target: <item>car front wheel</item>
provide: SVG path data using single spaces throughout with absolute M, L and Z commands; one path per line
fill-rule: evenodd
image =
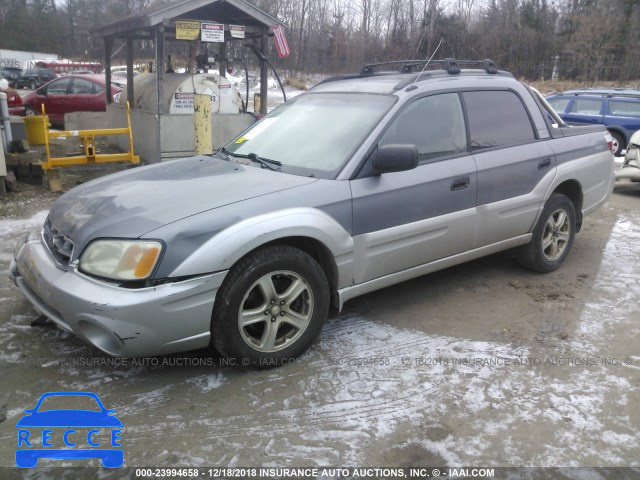
M 329 301 L 329 288 L 325 274 L 315 259 L 299 249 L 285 245 L 275 245 L 253 252 L 240 261 L 231 269 L 216 296 L 211 326 L 213 345 L 224 356 L 245 367 L 266 368 L 284 364 L 304 352 L 319 334 L 328 315 Z
M 567 196 L 557 193 L 553 193 L 547 202 L 533 232 L 532 241 L 527 245 L 523 246 L 519 252 L 518 260 L 520 264 L 536 272 L 545 273 L 553 271 L 560 267 L 568 255 L 572 245 L 576 229 L 576 216 L 574 204 Z

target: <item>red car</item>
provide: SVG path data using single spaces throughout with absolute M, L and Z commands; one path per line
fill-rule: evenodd
M 104 74 L 79 74 L 77 75 L 69 75 L 50 81 L 22 99 L 25 110 L 24 114 L 28 116 L 41 114 L 41 105 L 44 104 L 50 122 L 54 125 L 64 125 L 64 114 L 79 111 L 106 111 L 106 84 Z M 121 88 L 112 84 L 112 94 L 114 95 L 120 92 Z
M 0 91 L 1 91 L 7 94 L 7 98 L 9 113 L 11 115 L 16 115 L 20 116 L 24 114 L 24 108 L 22 104 L 22 100 L 20 96 L 17 91 L 12 88 L 4 89 L 0 87 Z

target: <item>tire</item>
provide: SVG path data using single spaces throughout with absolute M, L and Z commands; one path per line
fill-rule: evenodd
M 609 132 L 612 137 L 613 141 L 613 146 L 612 151 L 613 155 L 617 157 L 617 156 L 621 155 L 622 150 L 626 149 L 625 141 L 623 137 L 620 133 L 610 130 Z
M 277 245 L 264 248 L 249 254 L 232 267 L 217 294 L 212 316 L 211 328 L 212 342 L 217 351 L 225 357 L 234 360 L 233 364 L 254 368 L 270 368 L 288 363 L 307 349 L 319 334 L 327 318 L 330 298 L 328 282 L 322 268 L 311 256 L 296 248 L 284 245 Z
M 25 106 L 25 116 L 34 116 L 38 115 L 38 113 L 33 107 L 29 106 Z
M 570 252 L 576 231 L 576 214 L 574 204 L 567 196 L 557 193 L 553 193 L 545 205 L 543 211 L 533 231 L 533 236 L 531 242 L 520 249 L 517 259 L 520 264 L 527 268 L 540 273 L 552 272 L 560 267 Z
M 35 90 L 37 87 L 37 85 L 35 81 L 33 80 L 31 80 L 29 84 L 29 88 L 32 90 Z

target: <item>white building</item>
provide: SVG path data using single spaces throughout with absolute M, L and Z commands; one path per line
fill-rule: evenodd
M 49 53 L 20 51 L 0 49 L 0 67 L 5 68 L 17 68 L 22 69 L 35 67 L 35 62 L 39 60 L 55 60 L 59 59 L 58 55 Z

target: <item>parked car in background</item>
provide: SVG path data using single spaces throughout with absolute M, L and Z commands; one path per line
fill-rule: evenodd
M 18 79 L 21 73 L 20 69 L 3 67 L 0 70 L 0 79 L 6 79 L 10 88 L 16 88 Z
M 0 92 L 1 91 L 7 94 L 8 107 L 10 115 L 14 115 L 21 116 L 24 114 L 24 108 L 21 97 L 17 91 L 11 88 L 0 88 Z
M 616 180 L 630 180 L 633 182 L 640 182 L 640 130 L 632 134 L 628 144 L 624 162 L 620 169 L 616 170 Z
M 613 149 L 614 155 L 619 156 L 625 148 L 632 134 L 640 128 L 640 90 L 626 89 L 587 89 L 567 91 L 556 95 L 549 95 L 546 99 L 563 120 L 570 124 L 604 124 L 613 138 Z
M 106 111 L 106 101 L 105 78 L 103 74 L 81 74 L 79 75 L 67 75 L 56 79 L 46 84 L 24 97 L 25 115 L 37 115 L 41 113 L 41 105 L 45 104 L 45 109 L 51 124 L 64 126 L 64 114 L 79 111 Z M 117 94 L 121 90 L 117 85 L 112 85 L 112 93 Z
M 97 73 L 90 70 L 84 69 L 77 69 L 79 70 L 74 70 L 60 74 L 60 76 L 73 75 L 93 74 L 95 73 Z
M 17 80 L 16 88 L 28 88 L 33 90 L 53 79 L 57 78 L 56 74 L 53 70 L 40 68 L 36 68 L 32 69 L 24 69 Z

